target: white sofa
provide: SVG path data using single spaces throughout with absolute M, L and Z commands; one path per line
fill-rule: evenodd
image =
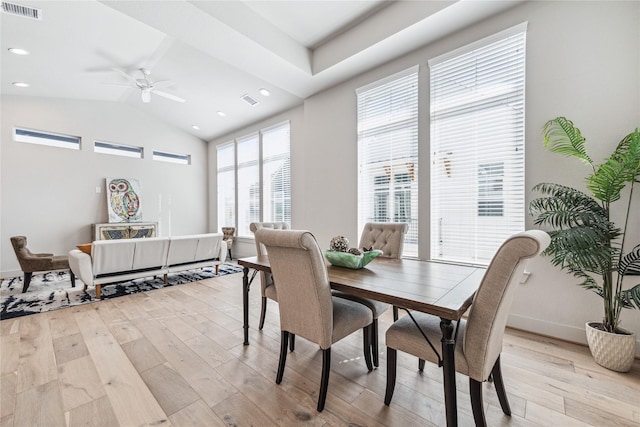
M 168 273 L 191 269 L 215 266 L 218 273 L 218 266 L 226 260 L 226 246 L 222 241 L 223 234 L 218 233 L 171 237 L 109 240 L 100 240 L 92 242 L 91 255 L 77 249 L 69 251 L 69 264 L 72 271 L 85 285 L 85 289 L 89 286 L 94 286 L 96 291 L 96 298 L 100 299 L 101 285 L 130 280 L 143 277 L 163 275 L 166 283 Z

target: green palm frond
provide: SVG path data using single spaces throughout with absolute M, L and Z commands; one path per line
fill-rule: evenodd
M 587 226 L 600 224 L 608 222 L 608 213 L 595 199 L 584 193 L 573 188 L 553 183 L 542 183 L 533 187 L 533 190 L 547 196 L 542 198 L 534 199 L 529 205 L 529 213 L 535 216 L 535 224 L 546 224 L 555 229 L 569 228 L 575 226 Z
M 559 266 L 568 270 L 573 273 L 580 272 L 584 273 L 589 272 L 602 276 L 614 268 L 612 263 L 620 249 L 608 245 L 606 239 L 602 236 L 607 234 L 601 230 L 597 230 L 592 227 L 581 227 L 558 231 L 550 231 L 549 233 L 551 240 L 550 244 L 544 253 L 551 256 L 551 260 L 552 264 Z
M 640 135 L 636 129 L 636 132 L 630 134 L 621 141 L 614 153 L 587 178 L 587 186 L 596 199 L 600 200 L 606 203 L 611 203 L 620 199 L 621 190 L 629 183 L 636 181 L 640 174 Z
M 630 133 L 621 140 L 611 157 L 616 160 L 623 163 L 627 163 L 635 166 L 635 172 L 632 172 L 636 178 L 636 179 L 640 177 L 640 132 L 637 127 L 634 132 Z M 629 166 L 633 171 L 634 166 Z
M 633 287 L 629 289 L 620 291 L 620 299 L 622 304 L 624 308 L 636 308 L 640 309 L 640 284 L 638 284 Z
M 543 128 L 543 135 L 545 147 L 551 151 L 557 153 L 567 156 L 575 157 L 587 164 L 592 165 L 592 161 L 586 152 L 585 145 L 585 139 L 581 134 L 580 130 L 569 120 L 563 117 L 558 117 L 547 122 Z
M 618 272 L 620 276 L 631 275 L 637 275 L 640 270 L 640 244 L 635 247 L 626 255 L 622 258 L 618 266 Z
M 597 283 L 591 276 L 582 272 L 574 272 L 574 276 L 575 276 L 584 280 L 578 284 L 580 286 L 587 290 L 590 290 L 597 294 L 598 296 L 603 297 L 603 290 L 602 286 Z

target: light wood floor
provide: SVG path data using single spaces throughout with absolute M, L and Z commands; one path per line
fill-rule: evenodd
M 289 426 L 444 426 L 442 381 L 440 369 L 428 364 L 423 374 L 418 374 L 416 358 L 399 353 L 398 384 L 390 407 L 383 405 L 386 375 L 383 344 L 380 368 L 368 374 L 362 356 L 360 333 L 333 345 L 332 368 L 326 408 L 321 414 L 315 411 L 322 356 L 316 346 L 298 338 L 295 352 L 289 354 L 283 383 L 275 385 L 279 346 L 277 304 L 271 302 L 264 331 L 257 331 L 260 302 L 258 283 L 251 293 L 250 346 L 242 346 L 241 273 L 218 278 L 0 322 L 0 426 Z M 510 418 L 503 415 L 491 384 L 485 384 L 485 408 L 489 426 L 640 426 L 640 360 L 627 375 L 611 372 L 595 364 L 585 347 L 508 329 L 502 357 L 505 382 L 513 413 Z M 473 426 L 466 378 L 458 377 L 459 425 Z M 380 319 L 382 332 L 391 322 L 391 309 Z

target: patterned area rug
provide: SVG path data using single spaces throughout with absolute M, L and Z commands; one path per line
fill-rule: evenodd
M 68 272 L 61 271 L 41 274 L 34 274 L 27 292 L 22 294 L 23 277 L 4 279 L 0 285 L 0 320 L 53 310 L 97 301 L 94 288 L 83 290 L 84 286 L 81 281 L 76 280 L 76 287 L 71 287 L 70 276 Z M 116 283 L 102 286 L 101 299 L 105 299 L 207 279 L 240 272 L 243 268 L 235 264 L 225 263 L 219 266 L 219 274 L 215 275 L 215 268 L 195 269 L 168 275 L 168 283 L 165 284 L 162 276 L 151 277 Z

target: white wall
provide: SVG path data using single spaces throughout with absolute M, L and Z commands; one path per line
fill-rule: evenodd
M 419 182 L 421 189 L 420 209 L 421 257 L 426 259 L 429 237 L 429 179 L 428 88 L 429 71 L 426 64 L 429 59 L 528 20 L 527 44 L 526 129 L 526 189 L 542 181 L 556 182 L 584 189 L 584 176 L 589 172 L 583 164 L 546 152 L 541 141 L 541 128 L 546 121 L 561 114 L 572 119 L 586 137 L 589 153 L 598 163 L 611 153 L 621 138 L 640 125 L 640 2 L 543 2 L 537 1 L 524 4 L 420 49 L 305 100 L 302 119 L 296 113 L 291 115 L 292 127 L 300 129 L 292 137 L 292 184 L 294 188 L 292 226 L 312 230 L 321 246 L 326 246 L 332 236 L 340 234 L 354 241 L 357 237 L 357 191 L 356 88 L 360 87 L 416 64 L 420 64 L 420 106 L 421 112 Z M 537 259 L 531 266 L 532 276 L 521 288 L 514 305 L 509 325 L 578 342 L 584 342 L 584 322 L 602 318 L 601 298 L 574 285 L 578 281 L 552 267 L 547 259 Z M 629 239 L 640 244 L 640 197 L 636 197 Z M 640 310 L 626 311 L 623 317 L 623 326 L 640 333 Z M 215 170 L 215 144 L 226 142 L 237 133 L 211 142 L 210 165 Z M 534 228 L 532 219 L 527 217 L 527 228 Z M 216 223 L 215 208 L 211 213 L 212 224 Z M 529 192 L 527 203 L 535 196 Z
M 26 235 L 31 251 L 65 254 L 77 244 L 91 241 L 91 223 L 108 222 L 105 188 L 105 177 L 127 177 L 140 179 L 143 221 L 159 221 L 159 235 L 164 236 L 208 232 L 207 144 L 203 141 L 156 120 L 144 112 L 119 103 L 69 100 L 20 96 L 3 96 L 1 100 L 2 109 L 1 148 L 0 274 L 4 277 L 21 273 L 9 239 L 12 235 Z M 12 134 L 14 126 L 82 137 L 82 149 L 78 151 L 17 142 L 13 141 Z M 137 159 L 93 153 L 93 142 L 97 139 L 103 141 L 144 147 L 144 159 Z M 152 150 L 157 150 L 192 155 L 192 164 L 188 166 L 162 162 L 152 160 Z M 102 190 L 96 195 L 96 186 Z

